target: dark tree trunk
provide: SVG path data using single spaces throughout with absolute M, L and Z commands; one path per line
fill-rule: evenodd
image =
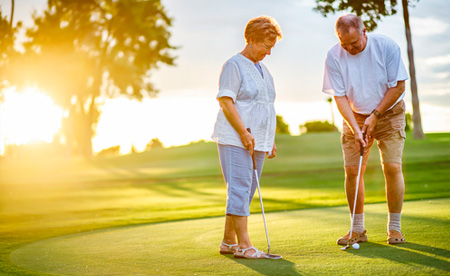
M 411 80 L 411 89 L 412 97 L 413 115 L 412 114 L 413 121 L 413 137 L 416 139 L 424 139 L 425 137 L 422 128 L 420 109 L 419 102 L 415 72 L 413 49 L 412 43 L 411 32 L 409 21 L 408 0 L 402 0 L 403 10 L 403 15 L 405 24 L 405 28 L 407 43 L 409 64 L 409 68 Z
M 10 25 L 11 30 L 13 26 L 13 19 L 14 13 L 15 1 L 13 0 L 11 2 L 11 10 Z

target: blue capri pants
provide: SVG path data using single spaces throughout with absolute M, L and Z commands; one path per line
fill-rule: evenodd
M 254 195 L 257 185 L 256 179 L 254 175 L 252 159 L 248 150 L 235 146 L 218 144 L 218 149 L 221 167 L 224 178 L 227 188 L 226 214 L 241 216 L 249 216 L 250 212 L 249 207 Z M 258 175 L 258 179 L 260 178 L 265 158 L 265 152 L 259 151 L 255 151 L 255 158 Z

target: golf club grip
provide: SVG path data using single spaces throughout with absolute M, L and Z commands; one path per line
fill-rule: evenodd
M 254 171 L 256 168 L 256 163 L 254 155 L 254 151 L 252 157 L 253 166 Z M 249 128 L 247 128 L 247 130 L 250 134 L 251 133 L 251 129 Z

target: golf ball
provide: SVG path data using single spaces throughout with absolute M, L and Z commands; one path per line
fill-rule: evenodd
M 353 249 L 357 249 L 356 250 L 360 248 L 359 244 L 357 243 L 355 243 L 352 245 Z

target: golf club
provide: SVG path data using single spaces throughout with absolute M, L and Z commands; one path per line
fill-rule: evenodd
M 261 194 L 259 181 L 255 158 L 254 153 L 252 156 L 253 167 L 254 175 L 256 179 L 259 196 L 260 202 L 263 218 L 265 229 L 266 237 L 268 245 L 268 251 L 266 255 L 265 253 L 265 257 L 269 259 L 275 259 L 273 260 L 280 259 L 283 257 L 281 255 L 271 254 L 270 253 L 270 243 L 267 226 L 266 222 L 265 215 L 262 198 Z M 246 129 L 250 132 L 251 133 L 250 129 Z
M 358 191 L 360 180 L 360 176 L 363 158 L 364 152 L 364 146 L 363 148 L 361 144 L 360 151 L 360 158 L 359 162 L 357 178 L 356 183 L 356 187 L 354 199 L 353 209 L 351 222 L 351 226 L 350 233 L 349 237 L 347 241 L 347 245 L 346 246 L 341 248 L 341 250 L 345 251 L 351 247 L 350 245 L 350 241 L 352 238 L 353 229 L 355 213 L 357 198 Z M 365 139 L 365 134 L 363 134 L 363 139 Z

